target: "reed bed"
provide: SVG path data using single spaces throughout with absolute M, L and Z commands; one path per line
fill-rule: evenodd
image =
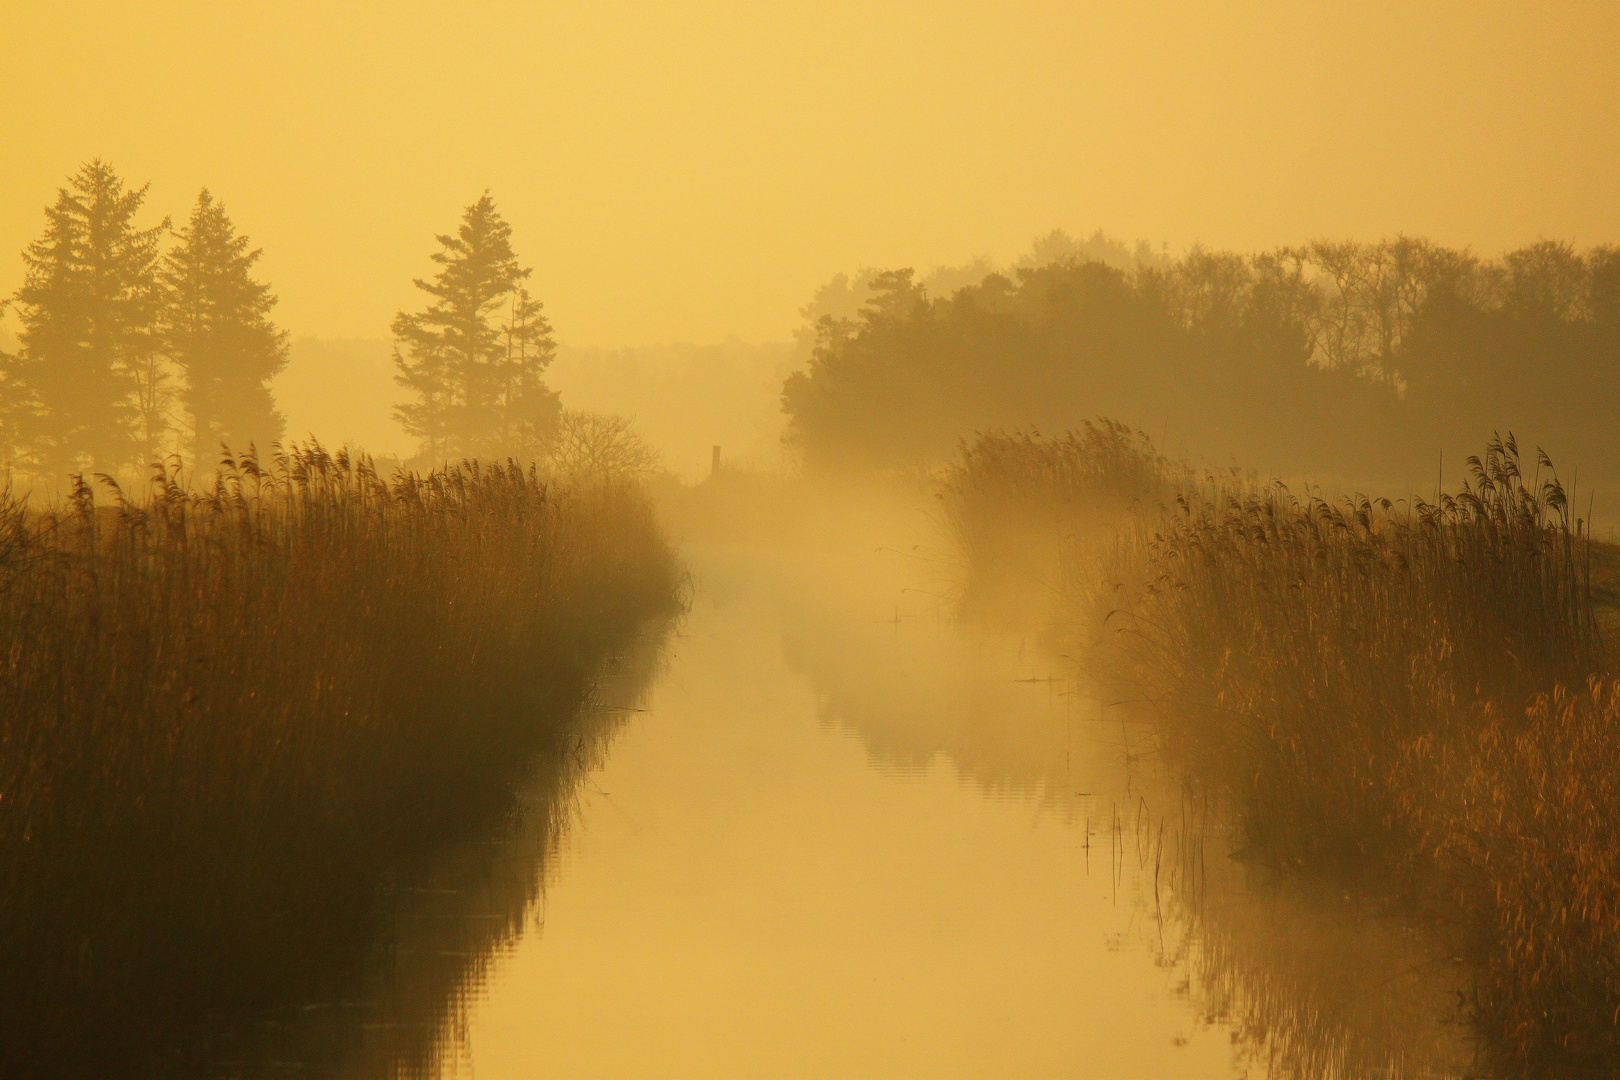
M 0 1007 L 12 1032 L 0 1050 L 0 1073 L 71 1075 L 87 1044 L 126 1074 L 161 1073 L 205 1051 L 209 1017 L 240 1016 L 310 994 L 341 995 L 343 986 L 313 986 L 373 944 L 379 887 L 483 812 L 537 759 L 569 752 L 564 733 L 603 659 L 627 644 L 643 621 L 678 606 L 678 572 L 640 489 L 611 478 L 561 485 L 515 465 L 467 465 L 383 479 L 368 460 L 310 445 L 273 456 L 226 458 L 210 491 L 189 493 L 173 470 L 155 468 L 149 493 L 136 499 L 103 480 L 104 501 L 82 480 L 65 506 L 39 512 L 14 499 L 0 500 L 0 881 Z
M 1584 546 L 1575 535 L 1557 478 L 1524 478 L 1514 445 L 1493 443 L 1462 492 L 1409 506 L 1360 497 L 1335 506 L 1315 497 L 1297 498 L 1281 484 L 1247 492 L 1233 485 L 1205 485 L 1183 492 L 1145 552 L 1155 572 L 1131 611 L 1121 613 L 1139 652 L 1172 681 L 1165 687 L 1186 722 L 1201 724 L 1230 766 L 1219 771 L 1240 785 L 1235 805 L 1257 807 L 1242 823 L 1252 842 L 1290 857 L 1369 851 L 1386 840 L 1367 824 L 1395 825 L 1388 775 L 1399 749 L 1447 724 L 1460 705 L 1480 700 L 1519 704 L 1560 682 L 1583 681 L 1597 663 L 1597 639 L 1584 579 Z
M 1226 808 L 1243 858 L 1374 886 L 1432 925 L 1474 963 L 1473 1017 L 1495 1066 L 1512 1072 L 1612 1072 L 1620 1063 L 1620 780 L 1620 695 L 1609 680 L 1592 565 L 1604 561 L 1544 455 L 1527 475 L 1513 437 L 1492 440 L 1458 492 L 1402 503 L 1358 497 L 1335 502 L 1234 476 L 1217 477 L 1167 465 L 1145 440 L 1117 433 L 1107 441 L 983 438 L 960 461 L 951 482 L 992 486 L 1035 473 L 1075 478 L 1060 497 L 1070 522 L 1061 571 L 1073 645 L 1092 645 L 1090 678 L 1108 681 L 1152 711 L 1165 755 Z M 956 498 L 956 515 L 994 506 L 994 498 Z M 1142 497 L 1121 514 L 1121 493 L 1145 475 Z M 998 523 L 957 521 L 957 535 L 980 535 Z
M 1467 934 L 1462 940 L 1475 972 L 1471 1011 L 1494 1051 L 1511 1065 L 1538 1076 L 1613 1076 L 1620 1061 L 1620 681 L 1596 675 L 1579 691 L 1560 685 L 1519 708 L 1480 703 L 1466 713 L 1469 721 L 1447 737 L 1414 742 L 1397 774 L 1400 813 L 1415 834 L 1415 861 L 1426 870 L 1441 903 Z
M 1052 616 L 1049 600 L 1057 594 L 1062 553 L 1080 543 L 1096 543 L 1101 533 L 1146 505 L 1155 506 L 1169 493 L 1176 471 L 1141 433 L 1106 418 L 1051 438 L 1036 432 L 989 431 L 961 444 L 958 455 L 947 467 L 938 485 L 946 533 L 965 564 L 963 607 L 977 615 L 1045 613 Z

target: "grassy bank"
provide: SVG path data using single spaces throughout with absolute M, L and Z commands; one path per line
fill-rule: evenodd
M 604 659 L 628 645 L 644 620 L 677 607 L 678 573 L 641 491 L 611 480 L 555 485 L 515 466 L 449 468 L 426 476 L 379 477 L 366 461 L 312 447 L 267 461 L 229 461 L 212 491 L 191 495 L 166 474 L 140 499 L 110 489 L 99 506 L 86 485 L 61 509 L 41 512 L 12 501 L 0 509 L 0 938 L 0 1013 L 31 1038 L 4 1040 L 0 1073 L 96 1074 L 113 1060 L 125 1075 L 180 1069 L 208 1052 L 205 1034 L 220 1019 L 315 995 L 338 995 L 377 936 L 380 887 L 493 813 L 534 765 L 575 751 L 569 724 Z
M 1527 472 L 1513 440 L 1491 443 L 1461 489 L 1428 502 L 1349 499 L 1332 503 L 1243 477 L 1202 475 L 1166 462 L 1139 436 L 1105 425 L 1060 439 L 986 436 L 967 448 L 947 479 L 947 500 L 957 534 L 978 537 L 968 563 L 991 580 L 1016 558 L 1049 586 L 1068 646 L 1087 649 L 1088 672 L 1152 713 L 1165 755 L 1227 810 L 1244 858 L 1380 889 L 1440 930 L 1475 972 L 1471 1012 L 1492 1058 L 1504 1071 L 1611 1072 L 1620 1060 L 1620 890 L 1620 704 L 1600 628 L 1609 549 L 1590 540 L 1545 458 Z M 1039 504 L 1051 557 L 1030 560 L 1024 520 L 997 505 L 1008 498 Z

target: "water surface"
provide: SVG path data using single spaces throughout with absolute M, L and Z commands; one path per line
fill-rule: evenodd
M 833 552 L 694 545 L 692 611 L 664 646 L 646 693 L 603 691 L 603 708 L 620 722 L 562 822 L 542 799 L 503 835 L 456 853 L 408 899 L 386 993 L 420 1007 L 358 1014 L 368 1052 L 318 1070 L 332 1076 L 655 1077 L 1203 1078 L 1463 1075 L 1470 1057 L 1452 970 L 1422 936 L 1360 897 L 1232 860 L 1220 823 L 1161 768 L 1150 730 L 1086 693 L 1075 658 L 1055 656 L 1029 634 L 960 625 L 927 553 L 868 546 Z
M 844 605 L 848 625 L 806 625 L 805 598 L 764 559 L 712 553 L 698 568 L 694 609 L 645 708 L 622 734 L 590 786 L 550 878 L 538 928 L 501 964 L 469 1018 L 464 1064 L 478 1077 L 644 1076 L 1204 1077 L 1233 1074 L 1228 1033 L 1200 1024 L 1149 947 L 1158 927 L 1112 870 L 1110 798 L 985 785 L 944 754 L 893 750 L 894 727 L 935 725 L 935 734 L 1010 724 L 1043 732 L 1052 747 L 1093 727 L 1049 679 L 1052 665 L 1013 643 L 955 640 L 949 623 L 910 603 L 886 623 L 869 605 Z M 831 677 L 893 687 L 868 706 L 903 700 L 902 715 L 854 717 L 836 700 L 850 688 L 818 683 L 804 656 L 871 644 L 889 641 L 862 669 L 836 665 Z M 891 727 L 864 740 L 861 722 Z M 1092 781 L 1075 761 L 1074 784 Z

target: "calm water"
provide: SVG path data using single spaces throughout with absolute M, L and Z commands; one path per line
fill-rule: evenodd
M 452 852 L 399 896 L 401 915 L 375 999 L 319 1003 L 282 1022 L 311 1029 L 294 1059 L 229 1067 L 231 1075 L 637 1078 L 1186 1078 L 1464 1075 L 1469 1057 L 1450 960 L 1358 898 L 1252 870 L 1227 856 L 1219 823 L 1162 776 L 1148 733 L 1073 687 L 1076 665 L 1019 636 L 955 626 L 938 581 L 948 576 L 920 552 L 856 545 L 787 555 L 738 548 L 692 547 L 693 609 L 655 658 L 602 688 L 605 713 L 621 722 L 565 815 L 540 797 L 501 834 Z
M 984 644 L 939 655 L 949 628 L 925 615 L 809 626 L 801 597 L 784 595 L 761 563 L 701 563 L 695 608 L 646 707 L 626 729 L 591 785 L 550 880 L 539 926 L 499 966 L 469 1018 L 462 1066 L 479 1077 L 874 1077 L 1207 1076 L 1231 1074 L 1232 1044 L 1224 1031 L 1203 1029 L 1141 938 L 1156 928 L 1111 874 L 1106 819 L 1093 821 L 1088 873 L 1085 817 L 988 787 L 926 744 L 929 737 L 961 745 L 973 729 L 1008 721 L 1032 725 L 1059 746 L 1076 723 L 1069 701 L 1044 682 L 1048 668 Z
M 819 566 L 740 551 L 695 551 L 692 613 L 666 650 L 663 670 L 586 787 L 524 932 L 493 964 L 468 1005 L 441 1072 L 497 1080 L 536 1077 L 1212 1077 L 1451 1072 L 1467 1060 L 1446 977 L 1417 943 L 1342 896 L 1310 896 L 1284 882 L 1268 884 L 1209 848 L 1220 836 L 1159 779 L 1144 736 L 1068 686 L 1073 667 L 1016 638 L 954 628 L 921 569 L 892 552 Z

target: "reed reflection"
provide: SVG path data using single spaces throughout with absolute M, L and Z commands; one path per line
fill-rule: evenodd
M 792 591 L 784 604 L 784 650 L 790 664 L 815 686 L 822 723 L 859 736 L 875 769 L 920 774 L 942 759 L 986 797 L 1025 799 L 1076 828 L 1075 857 L 1139 916 L 1108 935 L 1108 947 L 1140 949 L 1158 963 L 1200 1027 L 1228 1030 L 1238 1074 L 1296 1078 L 1467 1076 L 1476 1052 L 1461 1008 L 1464 974 L 1442 939 L 1392 915 L 1383 882 L 1306 880 L 1247 861 L 1231 841 L 1229 820 L 1198 792 L 1216 785 L 1167 761 L 1154 728 L 1124 708 L 1094 698 L 1068 659 L 1042 651 L 1037 639 L 1012 637 L 951 619 L 947 610 L 852 610 L 850 588 Z
M 1035 641 L 956 624 L 942 595 L 925 586 L 883 589 L 870 582 L 820 578 L 815 585 L 786 589 L 783 598 L 783 648 L 787 663 L 814 686 L 823 723 L 859 736 L 875 768 L 918 774 L 941 756 L 990 796 L 1032 798 L 1043 804 L 1073 806 L 1087 789 L 1077 781 L 1103 766 L 1098 754 L 1116 755 L 1113 743 L 1083 730 L 1086 723 L 1064 673 L 1065 661 L 1042 650 Z
M 188 991 L 201 983 L 186 968 L 194 956 L 184 941 L 113 942 L 127 966 L 65 988 L 44 980 L 9 986 L 9 1000 L 31 990 L 29 1014 L 50 1019 L 53 1027 L 27 1045 L 11 1044 L 5 1075 L 205 1077 L 433 1077 L 453 1070 L 461 1051 L 465 1012 L 482 991 L 500 956 L 531 928 L 545 882 L 547 861 L 569 824 L 577 787 L 603 760 L 616 732 L 633 713 L 656 672 L 668 625 L 658 622 L 619 644 L 597 672 L 579 672 L 594 688 L 583 708 L 565 704 L 575 690 L 554 680 L 547 701 L 538 705 L 526 740 L 501 769 L 459 792 L 452 813 L 439 804 L 433 833 L 370 863 L 352 880 L 335 883 L 324 904 L 303 906 L 295 923 L 276 910 L 255 910 L 251 898 L 236 894 L 240 907 L 220 920 L 209 950 L 237 949 L 243 998 Z M 225 868 L 200 868 L 177 888 L 206 889 Z M 132 984 L 150 986 L 144 1007 Z M 280 951 L 284 963 L 265 962 Z

